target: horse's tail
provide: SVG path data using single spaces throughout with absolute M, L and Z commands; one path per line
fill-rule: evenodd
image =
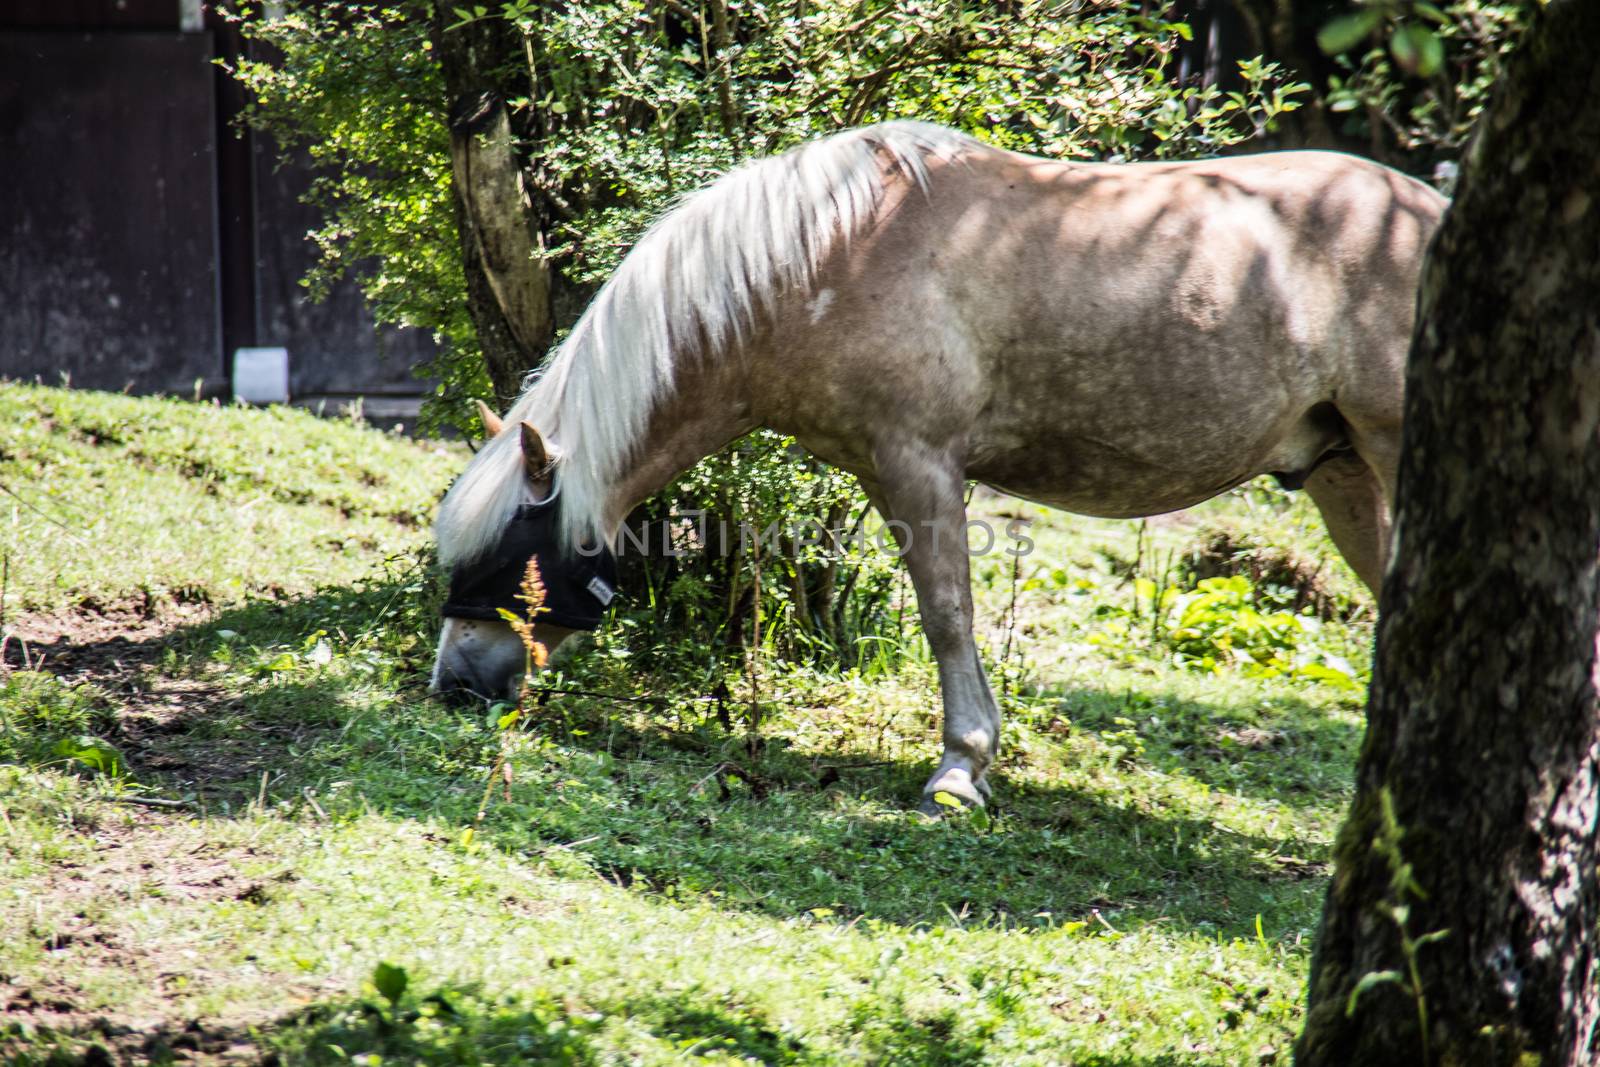
M 600 538 L 606 491 L 633 456 L 652 411 L 672 390 L 679 360 L 717 357 L 747 338 L 780 293 L 806 289 L 837 240 L 847 240 L 870 221 L 884 193 L 886 162 L 925 188 L 928 160 L 953 157 L 973 142 L 963 134 L 925 123 L 899 121 L 852 130 L 737 169 L 686 199 L 648 229 L 600 291 L 546 366 L 535 374 L 505 420 L 509 427 L 526 419 L 545 435 L 560 458 L 561 532 L 569 544 Z M 515 432 L 493 440 L 475 457 L 442 504 L 436 527 L 441 558 L 447 564 L 474 558 L 490 548 L 521 496 Z

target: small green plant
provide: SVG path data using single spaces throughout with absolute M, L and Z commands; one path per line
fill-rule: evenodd
M 1101 736 L 1107 747 L 1106 756 L 1113 765 L 1131 765 L 1142 759 L 1146 750 L 1145 742 L 1138 731 L 1136 723 L 1131 719 L 1121 715 L 1112 720 L 1117 729 L 1104 731 Z
M 88 735 L 79 735 L 60 740 L 52 749 L 53 754 L 65 761 L 69 767 L 81 767 L 112 778 L 119 778 L 123 772 L 123 761 L 119 750 L 104 739 Z
M 310 1064 L 352 1064 L 375 1067 L 385 1063 L 432 1064 L 491 1063 L 589 1064 L 595 1061 L 586 1037 L 594 1028 L 594 1019 L 572 1016 L 545 995 L 522 998 L 510 995 L 492 1001 L 473 990 L 441 989 L 419 996 L 405 967 L 384 961 L 376 965 L 368 980 L 377 998 L 368 997 L 347 1006 L 308 1009 L 295 1027 L 284 1029 L 275 1043 L 291 1062 Z
M 109 726 L 109 711 L 89 685 L 72 686 L 43 671 L 21 670 L 0 674 L 0 762 L 26 764 L 57 764 L 118 777 L 122 770 L 122 761 L 117 749 L 97 733 Z
M 1253 678 L 1288 677 L 1331 684 L 1339 688 L 1359 689 L 1355 670 L 1341 658 L 1321 649 L 1315 641 L 1323 624 L 1310 614 L 1296 614 L 1271 606 L 1271 598 L 1242 575 L 1201 579 L 1188 591 L 1141 576 L 1134 578 L 1132 608 L 1104 604 L 1097 612 L 1103 625 L 1087 639 L 1121 659 L 1141 655 L 1133 640 L 1142 625 L 1150 643 L 1168 648 L 1175 665 L 1212 674 L 1235 669 Z
M 1391 872 L 1388 898 L 1375 909 L 1396 927 L 1405 964 L 1404 971 L 1393 969 L 1369 972 L 1361 977 L 1350 993 L 1346 1006 L 1346 1016 L 1354 1017 L 1361 997 L 1370 990 L 1385 985 L 1398 985 L 1413 1001 L 1416 1008 L 1422 1051 L 1422 1061 L 1425 1066 L 1431 1062 L 1427 1004 L 1418 961 L 1423 947 L 1446 939 L 1450 933 L 1448 928 L 1412 937 L 1410 930 L 1410 900 L 1427 900 L 1427 895 L 1416 879 L 1412 864 L 1405 860 L 1402 849 L 1404 833 L 1395 813 L 1392 792 L 1386 786 L 1379 791 L 1381 825 L 1372 847 L 1385 859 Z
M 371 979 L 374 986 L 381 996 L 388 1002 L 391 1012 L 398 1006 L 401 998 L 407 989 L 409 979 L 405 968 L 381 960 L 375 967 Z

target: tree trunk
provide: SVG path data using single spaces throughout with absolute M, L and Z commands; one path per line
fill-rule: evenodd
M 1394 563 L 1384 585 L 1367 735 L 1359 758 L 1356 797 L 1336 846 L 1336 868 L 1312 965 L 1308 1016 L 1296 1058 L 1303 1065 L 1536 1064 L 1544 1067 L 1595 1062 L 1600 887 L 1597 883 L 1597 760 L 1600 756 L 1595 644 L 1600 622 L 1600 196 L 1600 66 L 1574 49 L 1600 35 L 1600 2 L 1555 0 L 1537 15 L 1497 90 L 1425 269 L 1409 370 Z
M 550 267 L 538 254 L 543 245 L 537 214 L 528 192 L 515 146 L 518 137 L 503 102 L 527 77 L 519 68 L 523 55 L 515 29 L 499 17 L 484 18 L 452 29 L 454 4 L 436 3 L 433 38 L 448 96 L 454 187 L 469 309 L 499 406 L 502 410 L 520 393 L 523 376 L 542 359 L 554 336 Z

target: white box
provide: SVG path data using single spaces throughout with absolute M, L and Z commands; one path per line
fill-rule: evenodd
M 287 403 L 289 399 L 289 353 L 285 347 L 250 347 L 237 349 L 234 354 L 232 384 L 234 398 L 256 404 Z

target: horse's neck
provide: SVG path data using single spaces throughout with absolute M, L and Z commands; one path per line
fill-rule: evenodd
M 609 490 L 606 511 L 606 528 L 614 531 L 632 508 L 702 460 L 757 426 L 737 370 L 738 359 L 730 357 L 679 375 L 672 396 L 657 406 L 650 417 L 633 462 Z

